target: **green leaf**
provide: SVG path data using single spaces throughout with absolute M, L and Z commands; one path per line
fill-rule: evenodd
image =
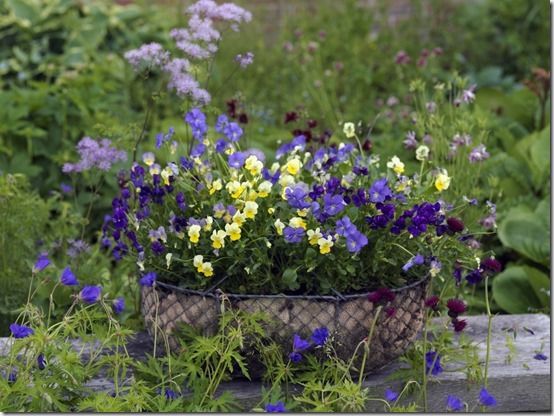
M 295 269 L 288 268 L 283 272 L 282 279 L 284 284 L 291 290 L 295 290 L 299 288 L 300 287 L 297 281 L 297 273 Z
M 36 2 L 28 0 L 8 0 L 7 2 L 8 6 L 11 10 L 17 19 L 21 20 L 20 24 L 25 27 L 29 27 L 38 20 L 40 14 Z
M 530 283 L 537 297 L 540 301 L 542 307 L 548 307 L 550 304 L 550 297 L 548 294 L 550 290 L 550 279 L 546 274 L 539 270 L 535 268 L 528 266 L 523 266 L 527 274 Z
M 508 267 L 508 268 L 498 275 L 493 280 L 493 297 L 499 307 L 509 313 L 515 314 L 522 313 L 528 313 L 531 308 L 541 308 L 542 304 L 540 299 L 536 295 L 527 273 L 526 268 L 517 266 Z

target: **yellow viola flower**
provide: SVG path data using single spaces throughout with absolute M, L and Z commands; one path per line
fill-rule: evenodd
M 216 249 L 220 249 L 224 247 L 225 246 L 225 242 L 224 240 L 227 234 L 224 230 L 214 230 L 210 238 L 212 241 L 212 247 Z
M 267 212 L 271 215 L 275 212 L 275 208 L 271 207 L 269 208 L 268 208 Z
M 193 265 L 198 268 L 202 265 L 203 261 L 203 256 L 201 255 L 195 255 L 193 259 Z
M 256 191 L 252 190 L 250 190 L 246 198 L 247 201 L 255 201 L 259 195 Z
M 316 245 L 318 244 L 318 240 L 323 237 L 322 232 L 321 234 L 320 229 L 319 227 L 314 230 L 311 230 L 311 229 L 307 231 L 308 241 L 310 245 Z
M 387 167 L 393 170 L 396 174 L 400 175 L 404 172 L 405 166 L 403 162 L 401 162 L 399 158 L 396 155 L 392 157 L 392 159 L 387 163 Z
M 331 251 L 331 247 L 334 245 L 333 240 L 331 236 L 326 237 L 328 238 L 323 238 L 323 237 L 318 239 L 317 243 L 319 246 L 321 255 L 322 254 L 327 254 Z
M 209 216 L 206 219 L 206 225 L 204 226 L 204 230 L 207 231 L 211 231 L 213 222 L 213 217 Z
M 258 211 L 258 204 L 255 202 L 251 201 L 247 201 L 245 204 L 244 211 L 244 215 L 247 217 L 245 218 L 254 219 Z
M 222 189 L 222 183 L 221 179 L 217 179 L 208 185 L 209 193 L 211 195 L 218 191 Z
M 205 277 L 209 277 L 213 276 L 213 268 L 211 263 L 209 262 L 204 262 L 198 270 L 200 273 L 204 274 Z
M 427 159 L 428 159 L 430 151 L 429 147 L 425 145 L 420 145 L 416 150 L 416 159 L 419 161 L 424 161 Z
M 355 127 L 354 123 L 350 122 L 346 122 L 343 127 L 343 131 L 347 138 L 351 138 L 355 136 Z
M 214 207 L 214 217 L 217 218 L 221 218 L 225 215 L 226 211 L 225 207 L 221 204 L 220 206 L 216 205 L 217 208 Z
M 155 161 L 155 156 L 153 153 L 149 152 L 145 153 L 144 152 L 142 159 L 143 157 L 143 162 L 149 167 L 153 165 Z
M 297 175 L 302 167 L 302 163 L 298 158 L 294 158 L 290 160 L 283 166 L 283 169 L 287 171 L 290 175 Z
M 240 239 L 241 237 L 241 229 L 239 225 L 235 222 L 234 222 L 230 224 L 226 224 L 225 228 L 226 234 L 230 236 L 231 241 L 235 241 Z
M 266 181 L 261 182 L 258 187 L 258 195 L 260 198 L 264 198 L 268 196 L 271 191 L 272 187 L 273 186 L 271 182 L 266 180 Z
M 161 176 L 165 185 L 167 186 L 170 185 L 169 177 L 173 176 L 173 172 L 171 168 L 169 167 L 165 167 L 161 172 Z
M 448 189 L 451 181 L 451 177 L 449 177 L 447 172 L 448 171 L 444 170 L 438 174 L 435 180 L 434 184 L 436 189 L 440 192 L 441 192 Z
M 240 226 L 242 226 L 246 220 L 246 215 L 242 212 L 239 210 L 238 209 L 234 215 L 233 215 L 232 219 L 233 223 L 235 223 Z
M 245 189 L 245 188 L 240 182 L 236 181 L 232 181 L 228 183 L 227 182 L 226 188 L 232 198 L 237 199 L 241 196 Z
M 152 164 L 149 169 L 149 173 L 152 175 L 159 175 L 161 172 L 160 166 L 157 164 Z
M 298 217 L 294 217 L 290 219 L 289 224 L 291 227 L 296 228 L 301 228 L 306 229 L 307 225 L 303 218 Z
M 305 208 L 303 209 L 297 209 L 297 215 L 301 217 L 306 217 L 309 212 L 309 208 Z
M 200 225 L 194 224 L 189 227 L 188 234 L 190 241 L 195 244 L 199 242 L 200 232 L 201 228 Z
M 281 175 L 279 179 L 279 183 L 283 189 L 283 194 L 284 196 L 284 191 L 287 187 L 291 187 L 295 184 L 295 180 L 293 176 L 292 175 L 284 174 L 285 175 Z
M 250 175 L 256 176 L 260 174 L 264 166 L 262 162 L 258 160 L 258 158 L 254 155 L 250 155 L 245 161 L 245 168 L 252 174 Z
M 274 223 L 274 228 L 275 226 L 278 235 L 282 235 L 283 233 L 283 229 L 285 228 L 285 224 L 279 219 L 277 219 Z

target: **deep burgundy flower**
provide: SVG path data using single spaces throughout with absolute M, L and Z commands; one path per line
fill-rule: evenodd
M 438 296 L 434 295 L 431 296 L 425 300 L 425 306 L 433 310 L 433 311 L 437 311 L 438 309 L 439 302 L 440 300 Z
M 292 111 L 291 112 L 287 112 L 285 115 L 285 121 L 284 123 L 286 124 L 290 122 L 294 122 L 298 120 L 298 115 L 296 112 Z
M 483 260 L 481 263 L 482 268 L 487 272 L 494 274 L 500 273 L 502 270 L 502 265 L 499 261 L 494 258 L 490 257 Z
M 454 217 L 450 217 L 446 219 L 449 230 L 455 233 L 460 232 L 464 230 L 465 226 L 462 220 L 458 218 Z
M 395 298 L 395 293 L 390 289 L 386 287 L 383 287 L 378 289 L 378 290 L 381 294 L 381 299 L 382 299 L 387 302 L 392 302 Z
M 317 122 L 316 120 L 311 119 L 307 121 L 307 124 L 308 128 L 312 129 L 316 127 L 318 123 Z
M 375 291 L 368 294 L 368 300 L 372 303 L 377 303 L 381 300 L 381 296 L 379 292 L 377 291 Z
M 395 316 L 396 312 L 396 308 L 392 307 L 387 307 L 384 309 L 385 315 L 389 318 Z
M 467 325 L 467 321 L 465 320 L 461 320 L 456 318 L 452 320 L 453 327 L 455 332 L 458 333 L 464 330 Z
M 241 113 L 238 118 L 239 123 L 243 124 L 247 124 L 248 122 L 248 117 L 246 113 Z
M 464 302 L 462 300 L 453 298 L 454 299 L 450 299 L 447 301 L 448 315 L 452 318 L 457 318 L 458 316 L 466 311 L 466 306 Z
M 362 149 L 367 152 L 370 152 L 372 149 L 372 144 L 371 140 L 367 139 L 362 143 Z

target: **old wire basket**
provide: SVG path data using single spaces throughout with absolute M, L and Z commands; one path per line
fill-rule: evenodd
M 153 335 L 155 330 L 163 331 L 170 349 L 177 352 L 180 343 L 172 334 L 180 324 L 188 324 L 205 335 L 212 335 L 217 331 L 222 299 L 228 301 L 232 307 L 248 312 L 264 312 L 269 318 L 266 330 L 270 338 L 282 346 L 284 353 L 291 353 L 293 335 L 297 333 L 307 340 L 316 328 L 328 327 L 330 339 L 338 356 L 346 362 L 353 358 L 354 363 L 358 362 L 364 348 L 358 348 L 357 357 L 353 357 L 359 343 L 367 338 L 375 318 L 377 307 L 368 300 L 368 293 L 330 296 L 305 296 L 225 294 L 218 290 L 203 292 L 181 288 L 157 281 L 153 287 L 142 287 L 142 311 L 148 332 Z M 429 278 L 424 279 L 393 291 L 396 297 L 386 305 L 387 314 L 381 310 L 373 330 L 370 346 L 370 353 L 366 363 L 365 372 L 370 372 L 384 366 L 407 350 L 423 326 L 423 309 Z M 263 365 L 255 351 L 249 350 L 247 360 L 251 377 L 258 378 L 263 374 Z

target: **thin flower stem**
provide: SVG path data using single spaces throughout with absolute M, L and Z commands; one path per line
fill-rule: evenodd
M 424 327 L 424 331 L 423 354 L 422 366 L 423 370 L 423 383 L 422 388 L 423 396 L 424 412 L 427 412 L 428 405 L 427 400 L 427 379 L 426 362 L 425 358 L 426 354 L 427 342 L 428 338 L 427 333 L 427 329 L 428 315 L 425 311 Z
M 364 353 L 361 366 L 359 375 L 358 386 L 361 388 L 366 361 L 366 360 L 369 355 L 370 351 L 370 345 L 374 330 L 383 306 L 379 306 L 376 312 L 375 317 L 370 328 L 369 335 L 368 334 L 367 344 L 365 344 Z
M 488 276 L 486 276 L 485 281 L 485 298 L 487 314 L 488 319 L 487 340 L 486 358 L 485 365 L 484 384 L 486 389 L 488 382 L 488 371 L 490 356 L 490 345 L 492 329 L 492 315 L 490 309 L 489 297 L 488 290 Z

